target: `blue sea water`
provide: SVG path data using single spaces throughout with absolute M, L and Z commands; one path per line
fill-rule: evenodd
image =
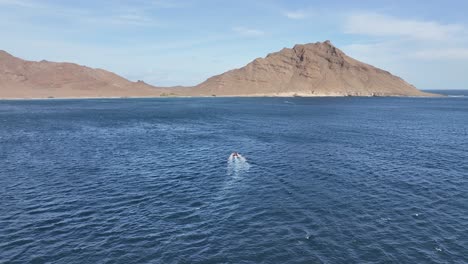
M 468 263 L 468 97 L 442 98 L 209 98 L 62 100 L 28 101 L 0 101 L 0 263 Z M 239 151 L 247 161 L 227 162 L 232 151 Z M 468 95 L 467 91 L 456 91 L 454 95 Z

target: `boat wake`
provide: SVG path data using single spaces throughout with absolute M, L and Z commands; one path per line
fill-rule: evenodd
M 243 182 L 244 176 L 249 170 L 251 166 L 245 157 L 244 157 L 236 152 L 231 154 L 227 161 L 227 175 L 230 177 L 227 177 L 220 192 L 218 199 L 223 199 L 231 192 L 237 190 L 243 186 Z
M 227 163 L 228 175 L 239 176 L 243 173 L 248 171 L 250 169 L 250 165 L 246 159 L 246 158 L 241 155 L 236 153 L 237 154 L 231 154 L 229 158 Z

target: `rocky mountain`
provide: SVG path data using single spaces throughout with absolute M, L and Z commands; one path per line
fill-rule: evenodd
M 217 76 L 212 77 L 195 87 L 184 91 L 188 94 L 208 96 L 212 95 L 221 96 L 234 96 L 238 95 L 253 96 L 428 96 L 432 95 L 420 91 L 400 78 L 380 69 L 353 59 L 327 41 L 312 44 L 296 45 L 291 49 L 287 48 L 275 53 L 270 54 L 266 57 L 256 59 L 243 68 L 232 70 Z
M 132 96 L 134 97 L 159 96 L 163 91 L 142 82 L 131 82 L 113 73 L 100 69 L 95 69 L 70 63 L 60 63 L 44 61 L 36 62 L 23 60 L 15 57 L 4 51 L 0 51 L 0 98 L 46 98 L 57 97 L 61 98 L 74 97 L 121 97 Z
M 310 44 L 296 45 L 291 49 L 285 48 L 278 52 L 270 54 L 264 58 L 258 58 L 245 66 L 210 78 L 197 86 L 189 87 L 157 88 L 142 82 L 131 82 L 113 73 L 104 70 L 91 68 L 70 63 L 60 63 L 44 61 L 39 62 L 25 61 L 0 50 L 0 98 L 99 97 L 147 97 L 170 96 L 435 96 L 420 91 L 402 79 L 386 71 L 353 59 L 337 48 L 328 41 Z

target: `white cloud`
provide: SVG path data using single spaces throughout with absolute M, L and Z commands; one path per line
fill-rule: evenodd
M 413 55 L 412 53 L 412 57 L 419 59 L 428 60 L 468 60 L 468 49 L 466 48 L 440 48 L 438 49 L 427 49 L 416 51 Z
M 123 14 L 118 14 L 110 16 L 99 16 L 91 14 L 87 14 L 87 16 L 83 16 L 76 20 L 86 23 L 96 24 L 96 23 L 105 25 L 126 26 L 146 27 L 157 26 L 160 24 L 150 17 L 143 14 L 133 13 L 121 13 Z
M 345 32 L 349 34 L 367 35 L 371 39 L 367 39 L 367 43 L 354 44 L 344 47 L 350 54 L 359 58 L 363 58 L 371 62 L 396 61 L 413 61 L 418 60 L 422 62 L 429 60 L 462 61 L 468 59 L 467 36 L 465 27 L 460 24 L 445 24 L 433 21 L 414 20 L 367 12 L 369 13 L 361 13 L 348 16 L 345 26 Z M 384 42 L 378 37 L 386 37 Z
M 305 12 L 301 11 L 287 11 L 282 14 L 288 18 L 298 20 L 304 19 L 308 16 L 307 15 Z
M 349 34 L 354 34 L 387 37 L 403 37 L 420 40 L 433 40 L 437 41 L 455 38 L 464 31 L 464 26 L 457 24 L 443 24 L 433 21 L 428 21 L 405 19 L 374 13 L 360 13 L 358 14 L 353 14 L 347 18 L 345 26 L 345 32 Z
M 388 68 L 388 65 L 392 65 L 400 61 L 404 61 L 408 57 L 408 53 L 411 49 L 401 48 L 408 44 L 397 41 L 388 41 L 386 42 L 380 42 L 358 43 L 342 46 L 341 48 L 345 53 L 354 58 L 369 64 L 386 69 Z
M 388 54 L 389 51 L 394 51 L 395 46 L 394 48 L 390 43 L 372 43 L 362 44 L 354 43 L 356 44 L 352 44 L 345 46 L 342 47 L 343 50 L 350 54 L 359 55 L 359 58 L 366 54 L 366 57 L 374 57 L 379 54 Z M 392 57 L 395 57 L 396 53 L 392 53 Z
M 234 26 L 233 31 L 243 36 L 254 37 L 264 36 L 265 34 L 265 32 L 263 31 L 251 28 L 241 27 L 235 27 Z
M 436 60 L 457 61 L 468 60 L 468 48 L 452 46 L 436 45 L 414 45 L 414 43 L 408 42 L 386 42 L 384 43 L 353 44 L 342 47 L 344 51 L 353 57 L 359 58 L 368 62 L 372 63 L 385 61 L 386 62 L 403 60 L 407 61 L 422 60 L 420 61 Z

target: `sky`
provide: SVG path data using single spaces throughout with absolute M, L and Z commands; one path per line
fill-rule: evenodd
M 0 0 L 0 49 L 24 59 L 74 62 L 82 65 L 109 70 L 134 81 L 139 80 L 158 86 L 195 85 L 214 75 L 243 66 L 258 57 L 298 44 L 329 40 L 351 57 L 384 69 L 403 78 L 420 89 L 468 89 L 468 0 L 428 0 L 424 1 L 374 0 L 347 1 L 329 0 L 240 0 L 232 1 L 210 0 L 88 0 L 74 1 L 52 0 Z

